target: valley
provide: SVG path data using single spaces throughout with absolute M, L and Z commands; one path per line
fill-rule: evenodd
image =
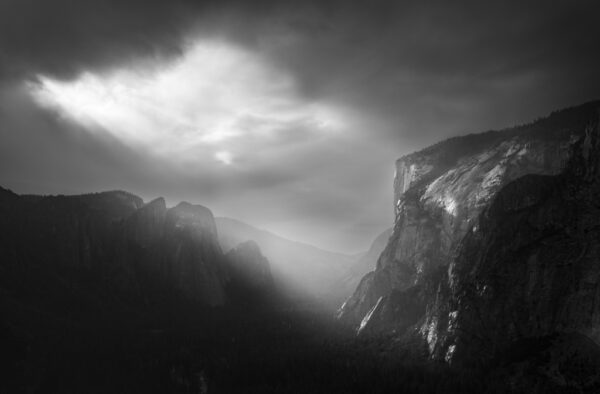
M 112 393 L 445 393 L 596 392 L 600 387 L 599 287 L 598 200 L 600 196 L 600 103 L 594 102 L 552 113 L 547 117 L 518 127 L 453 138 L 397 160 L 394 184 L 395 226 L 376 236 L 369 250 L 356 255 L 334 253 L 288 239 L 230 218 L 215 218 L 209 208 L 184 201 L 170 208 L 162 197 L 147 202 L 124 190 L 67 196 L 20 195 L 0 188 L 0 345 L 6 370 L 0 386 L 3 392 Z

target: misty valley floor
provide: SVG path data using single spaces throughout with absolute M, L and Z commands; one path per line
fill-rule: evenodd
M 477 375 L 452 370 L 445 366 L 428 364 L 417 355 L 390 345 L 390 338 L 357 339 L 352 331 L 340 326 L 329 312 L 281 310 L 274 311 L 205 311 L 194 318 L 175 320 L 160 327 L 120 327 L 99 322 L 85 326 L 50 326 L 40 323 L 37 333 L 28 339 L 14 337 L 6 328 L 2 327 L 2 356 L 7 366 L 1 387 L 3 392 L 56 393 L 312 393 L 376 393 L 399 392 L 414 393 L 484 392 Z

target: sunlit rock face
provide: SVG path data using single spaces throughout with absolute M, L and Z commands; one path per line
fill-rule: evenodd
M 0 192 L 0 213 L 4 214 L 0 226 L 0 288 L 4 299 L 11 305 L 25 304 L 27 310 L 38 310 L 61 319 L 113 319 L 118 315 L 143 315 L 184 302 L 207 306 L 223 305 L 226 301 L 225 285 L 228 279 L 212 213 L 205 207 L 183 203 L 168 210 L 162 197 L 144 205 L 141 198 L 125 192 L 118 191 L 75 196 L 20 196 L 3 189 Z
M 573 146 L 572 159 L 563 174 L 556 176 L 529 175 L 516 180 L 502 189 L 484 210 L 461 243 L 456 257 L 449 266 L 446 281 L 440 282 L 440 291 L 447 294 L 433 302 L 423 330 L 428 337 L 430 348 L 434 356 L 462 364 L 473 364 L 502 355 L 511 344 L 533 337 L 542 337 L 562 332 L 577 333 L 587 336 L 598 343 L 600 339 L 600 207 L 600 133 L 597 121 L 590 124 L 581 140 Z
M 376 269 L 362 280 L 353 296 L 348 299 L 341 311 L 340 317 L 358 327 L 364 319 L 381 297 L 392 300 L 391 294 L 405 294 L 409 291 L 415 291 L 421 304 L 407 309 L 427 311 L 421 315 L 421 321 L 436 327 L 442 325 L 431 312 L 437 298 L 445 299 L 450 291 L 439 287 L 466 234 L 478 234 L 478 218 L 494 200 L 499 191 L 510 182 L 529 174 L 556 175 L 564 169 L 569 159 L 572 145 L 583 133 L 595 111 L 595 104 L 586 105 L 554 113 L 550 116 L 530 124 L 497 132 L 491 132 L 450 139 L 397 160 L 394 193 L 396 219 L 393 233 L 378 261 Z M 392 318 L 377 318 L 392 330 L 406 320 L 399 308 L 388 306 L 386 316 L 397 316 Z M 425 325 L 420 332 L 432 343 L 438 344 L 439 329 L 430 329 Z M 445 320 L 446 324 L 451 325 L 453 318 L 450 314 Z

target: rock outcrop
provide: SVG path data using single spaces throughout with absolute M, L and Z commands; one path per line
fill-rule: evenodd
M 214 219 L 210 210 L 202 206 L 183 202 L 168 210 L 163 198 L 158 198 L 145 205 L 124 220 L 123 227 L 124 233 L 120 236 L 117 256 L 124 260 L 120 265 L 131 267 L 136 271 L 134 278 L 143 278 L 144 283 L 151 284 L 155 291 L 162 289 L 174 290 L 189 299 L 213 306 L 225 304 L 226 298 L 224 289 L 227 279 L 227 273 L 223 263 L 223 256 L 219 245 Z
M 520 127 L 451 139 L 397 160 L 394 186 L 396 219 L 393 233 L 373 272 L 366 275 L 340 312 L 340 317 L 363 332 L 400 331 L 410 327 L 426 340 L 434 357 L 451 360 L 463 352 L 467 360 L 470 348 L 492 353 L 524 335 L 546 335 L 559 326 L 562 330 L 594 328 L 595 273 L 592 262 L 595 255 L 593 223 L 594 211 L 590 189 L 576 191 L 579 180 L 571 171 L 590 173 L 574 165 L 573 146 L 579 141 L 589 158 L 595 143 L 586 136 L 591 122 L 596 122 L 598 102 L 553 113 L 548 117 Z M 558 242 L 556 231 L 572 234 L 583 231 L 580 241 L 563 238 Z M 552 202 L 541 202 L 558 193 Z M 572 261 L 563 268 L 560 262 Z M 482 301 L 490 296 L 494 301 Z
M 227 301 L 226 286 L 230 278 L 219 243 L 214 219 L 209 209 L 201 206 L 182 203 L 169 210 L 161 197 L 145 205 L 140 198 L 129 193 L 117 191 L 75 196 L 20 196 L 2 188 L 0 192 L 0 212 L 4 215 L 0 225 L 0 286 L 2 305 L 15 309 L 38 310 L 61 319 L 101 319 L 103 315 L 113 319 L 117 316 L 143 314 L 183 302 L 206 306 L 224 305 Z
M 269 260 L 262 253 L 257 243 L 253 241 L 247 241 L 240 244 L 225 255 L 225 258 L 229 268 L 230 276 L 230 281 L 227 287 L 227 290 L 233 304 L 246 308 L 251 307 L 258 307 L 262 308 L 273 305 L 279 300 L 275 295 L 275 284 L 271 272 Z
M 423 328 L 434 356 L 463 364 L 474 364 L 500 357 L 512 344 L 532 338 L 540 338 L 565 333 L 579 333 L 600 344 L 600 198 L 600 130 L 596 121 L 587 128 L 584 136 L 574 147 L 570 162 L 564 172 L 557 176 L 528 176 L 515 180 L 500 191 L 489 206 L 481 214 L 461 243 L 456 257 L 449 266 L 447 280 L 440 282 L 440 291 L 447 294 L 433 303 Z
M 258 290 L 265 289 L 271 289 L 273 286 L 273 281 L 268 260 L 262 253 L 256 242 L 252 241 L 247 241 L 240 244 L 225 255 L 231 267 L 232 275 L 238 278 L 248 286 Z

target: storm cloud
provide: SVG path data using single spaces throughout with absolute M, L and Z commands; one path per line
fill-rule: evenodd
M 225 1 L 57 0 L 51 1 L 3 0 L 0 9 L 0 184 L 22 193 L 75 193 L 112 189 L 126 189 L 148 199 L 164 195 L 172 205 L 183 199 L 207 205 L 218 215 L 234 217 L 288 236 L 327 248 L 351 252 L 366 249 L 370 240 L 392 223 L 391 193 L 394 159 L 450 136 L 500 128 L 530 121 L 553 110 L 600 98 L 600 26 L 596 2 L 459 2 Z

